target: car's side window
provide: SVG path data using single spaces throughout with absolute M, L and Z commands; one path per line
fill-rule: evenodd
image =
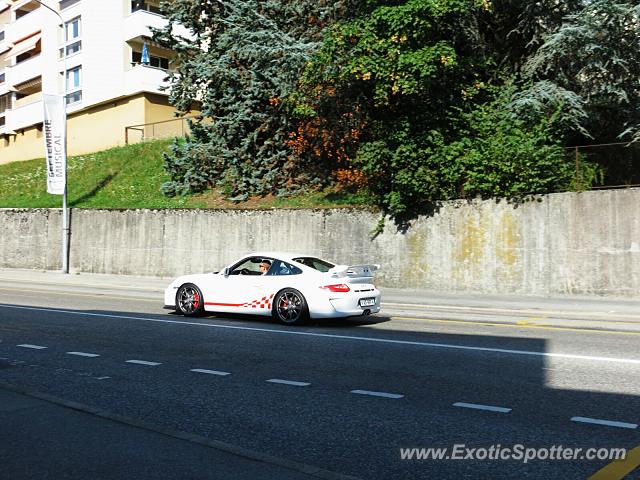
M 231 270 L 229 274 L 232 275 L 261 275 L 260 271 L 259 266 L 263 258 L 257 257 L 251 257 L 244 260 L 235 265 Z
M 286 262 L 279 260 L 274 260 L 274 263 L 269 271 L 268 275 L 272 276 L 295 275 L 301 274 L 302 270 L 299 268 Z
M 328 271 L 335 266 L 335 265 L 320 259 L 312 257 L 300 257 L 292 259 L 297 262 L 307 266 L 324 273 Z

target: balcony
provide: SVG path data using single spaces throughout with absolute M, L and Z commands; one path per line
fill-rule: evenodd
M 14 131 L 43 122 L 44 112 L 42 100 L 38 100 L 28 104 L 9 110 L 5 112 L 6 118 L 6 127 Z
M 6 75 L 6 85 L 15 85 L 27 80 L 41 75 L 44 69 L 42 55 L 39 55 L 12 66 L 5 69 Z
M 126 18 L 124 22 L 124 40 L 127 41 L 135 38 L 144 37 L 151 37 L 152 34 L 149 27 L 160 28 L 165 28 L 169 21 L 163 16 L 143 10 L 138 10 Z
M 164 16 L 143 10 L 139 10 L 134 12 L 124 20 L 124 41 L 128 41 L 134 39 L 144 37 L 150 37 L 153 35 L 148 27 L 159 28 L 167 27 L 168 21 Z M 188 30 L 181 26 L 174 26 L 173 32 L 174 34 L 190 38 L 191 36 Z
M 143 91 L 162 94 L 167 94 L 166 91 L 161 91 L 159 87 L 164 86 L 168 86 L 168 82 L 164 80 L 168 75 L 167 71 L 160 69 L 141 65 L 137 65 L 125 73 L 125 86 L 126 94 L 128 95 Z
M 33 103 L 42 101 L 42 92 L 40 91 L 19 99 L 15 101 L 15 108 L 18 108 L 29 105 Z
M 43 25 L 47 23 L 43 13 L 43 8 L 37 8 L 37 9 L 18 19 L 14 22 L 6 25 L 6 29 L 5 34 L 7 42 L 15 42 L 31 35 L 41 30 Z

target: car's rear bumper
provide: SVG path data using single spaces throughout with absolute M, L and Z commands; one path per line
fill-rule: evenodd
M 358 295 L 347 295 L 335 298 L 329 298 L 314 305 L 310 305 L 310 314 L 311 318 L 336 318 L 367 315 L 380 312 L 381 294 L 376 290 Z M 375 299 L 375 304 L 368 306 L 360 306 L 359 301 L 365 298 L 371 298 Z

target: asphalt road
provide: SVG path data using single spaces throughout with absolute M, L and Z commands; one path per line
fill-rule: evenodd
M 479 478 L 585 479 L 612 462 L 608 460 L 559 460 L 401 459 L 401 449 L 441 447 L 479 449 L 535 448 L 625 448 L 631 450 L 640 446 L 640 310 L 634 302 L 561 301 L 551 302 L 483 297 L 425 298 L 413 293 L 389 292 L 383 314 L 367 318 L 325 322 L 298 328 L 285 328 L 266 319 L 215 316 L 189 320 L 162 310 L 161 281 L 125 285 L 111 277 L 92 276 L 51 281 L 0 274 L 0 383 L 109 413 L 116 417 L 157 427 L 158 431 L 183 432 L 274 458 L 366 479 Z M 10 478 L 19 478 L 34 452 L 3 458 L 3 469 L 14 469 Z M 23 445 L 25 432 L 18 425 L 8 435 Z M 184 476 L 191 478 L 219 478 L 205 470 Z M 71 455 L 69 462 L 91 461 Z M 263 478 L 278 478 L 265 468 Z M 640 478 L 637 468 L 625 478 Z

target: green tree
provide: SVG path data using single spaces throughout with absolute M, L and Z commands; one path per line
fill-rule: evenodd
M 292 98 L 294 110 L 304 122 L 320 125 L 327 134 L 306 141 L 309 148 L 301 153 L 327 160 L 329 147 L 346 149 L 339 157 L 347 170 L 363 173 L 368 188 L 387 212 L 400 217 L 438 200 L 479 195 L 514 197 L 569 188 L 572 170 L 561 147 L 562 135 L 556 128 L 566 123 L 568 114 L 557 105 L 524 115 L 515 81 L 521 66 L 542 40 L 546 28 L 555 28 L 567 10 L 580 7 L 578 2 L 561 3 L 550 0 L 526 7 L 523 13 L 515 1 L 410 0 L 369 2 L 370 9 L 353 21 L 334 26 L 303 75 L 300 90 Z M 351 141 L 325 142 L 325 136 L 336 139 Z M 543 6 L 555 7 L 547 13 Z
M 475 16 L 484 2 L 457 0 L 410 0 L 405 2 L 369 2 L 370 11 L 353 21 L 334 26 L 326 37 L 323 47 L 309 64 L 302 78 L 300 90 L 293 98 L 294 110 L 304 122 L 313 119 L 328 136 L 340 140 L 328 146 L 344 148 L 343 155 L 333 155 L 344 163 L 343 167 L 365 175 L 368 188 L 376 194 L 382 207 L 395 214 L 402 214 L 415 205 L 439 197 L 438 175 L 424 155 L 430 148 L 428 141 L 430 131 L 448 132 L 453 129 L 452 112 L 484 89 L 482 78 L 486 77 L 487 62 L 483 52 L 475 49 L 473 41 L 477 35 Z M 306 142 L 312 147 L 300 153 L 304 161 L 311 162 L 303 156 L 317 157 L 319 163 L 330 157 L 323 136 L 315 136 Z
M 172 179 L 161 187 L 167 195 L 183 194 L 216 185 L 225 187 L 230 195 L 240 200 L 250 194 L 290 190 L 302 185 L 320 181 L 314 169 L 293 160 L 286 139 L 291 128 L 282 102 L 296 86 L 299 74 L 319 44 L 321 31 L 329 23 L 349 12 L 349 0 L 330 4 L 309 0 L 214 0 L 202 2 L 198 0 L 163 1 L 162 6 L 169 19 L 168 27 L 154 33 L 155 40 L 177 52 L 177 71 L 170 75 L 170 101 L 181 111 L 189 111 L 196 102 L 200 105 L 203 120 L 192 125 L 192 135 L 185 140 L 175 142 L 170 153 L 165 156 L 165 165 Z M 176 22 L 191 30 L 193 38 L 182 38 L 171 33 Z
M 553 110 L 559 105 L 571 106 L 569 122 L 574 126 L 574 141 L 594 139 L 599 143 L 609 142 L 621 139 L 640 141 L 640 54 L 640 5 L 636 2 L 625 2 L 617 0 L 597 0 L 587 3 L 582 9 L 565 17 L 563 24 L 545 37 L 544 42 L 526 64 L 524 71 L 535 83 L 521 95 L 521 101 L 532 105 L 547 105 Z

